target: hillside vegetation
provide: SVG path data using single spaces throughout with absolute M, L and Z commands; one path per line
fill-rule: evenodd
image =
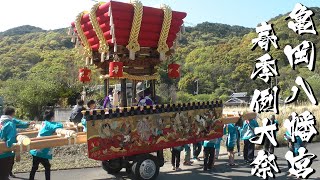
M 217 99 L 226 100 L 231 93 L 244 91 L 252 94 L 255 89 L 262 90 L 271 86 L 259 79 L 251 81 L 250 77 L 255 65 L 255 60 L 266 53 L 258 47 L 252 52 L 251 39 L 258 37 L 254 29 L 215 23 L 204 22 L 193 27 L 186 27 L 185 32 L 181 37 L 176 53 L 170 60 L 159 67 L 160 77 L 157 87 L 158 93 L 165 103 L 172 101 L 184 102 Z M 83 86 L 77 79 L 78 69 L 83 66 L 84 62 L 67 35 L 65 28 L 52 31 L 46 31 L 39 28 L 27 25 L 11 29 L 0 33 L 0 96 L 4 96 L 6 104 L 17 107 L 19 115 L 26 118 L 35 118 L 45 107 L 54 105 L 67 106 L 74 103 L 75 98 L 79 96 Z M 315 45 L 316 49 L 320 49 L 319 36 L 315 35 L 306 35 L 300 36 L 287 27 L 287 22 L 284 14 L 268 21 L 273 24 L 274 30 L 279 40 L 280 49 L 271 48 L 270 55 L 277 60 L 278 70 L 280 74 L 278 78 L 278 84 L 281 90 L 280 95 L 282 99 L 289 95 L 295 79 L 299 75 L 306 79 L 312 86 L 316 97 L 320 97 L 320 82 L 319 63 L 315 63 L 316 69 L 312 72 L 304 68 L 305 64 L 297 65 L 296 70 L 292 70 L 283 51 L 285 45 L 297 46 L 304 40 L 312 41 Z M 182 65 L 182 77 L 177 80 L 167 79 L 167 66 L 168 62 L 176 62 Z M 320 31 L 320 8 L 311 8 L 315 14 L 313 18 L 316 29 Z M 91 86 L 102 84 L 96 73 L 91 83 L 86 85 Z M 196 89 L 194 80 L 199 80 L 199 95 L 192 96 Z M 308 100 L 302 89 L 298 100 Z M 103 96 L 99 93 L 96 98 Z M 176 98 L 173 92 L 177 92 Z M 317 53 L 317 60 L 320 55 Z

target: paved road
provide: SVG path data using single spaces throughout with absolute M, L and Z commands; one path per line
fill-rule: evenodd
M 214 169 L 210 172 L 204 172 L 203 173 L 201 163 L 202 165 L 203 161 L 195 162 L 194 166 L 180 166 L 184 170 L 177 172 L 171 170 L 171 165 L 167 163 L 161 168 L 159 177 L 157 178 L 160 180 L 172 180 L 170 179 L 179 180 L 192 180 L 199 179 L 203 180 L 212 179 L 220 179 L 253 180 L 257 180 L 261 178 L 251 176 L 250 172 L 252 167 L 242 163 L 242 157 L 236 156 L 236 161 L 237 165 L 232 168 L 226 165 L 227 160 L 227 156 L 222 156 L 216 163 Z M 119 179 L 130 179 L 130 176 L 127 175 L 123 169 L 117 176 L 108 175 L 102 168 L 89 168 L 87 169 L 61 170 L 52 172 L 52 180 L 96 180 Z M 316 179 L 320 180 L 320 142 L 315 144 L 310 144 L 307 149 L 312 153 L 316 154 L 318 158 L 314 160 L 312 166 L 316 171 L 309 179 Z M 283 158 L 288 148 L 275 148 L 277 158 L 278 156 L 277 162 L 281 171 L 283 171 L 279 174 L 277 174 L 276 179 L 289 179 L 286 177 L 287 165 L 286 160 Z M 21 174 L 17 174 L 17 178 L 12 178 L 12 180 L 27 180 L 28 176 L 27 172 Z M 44 173 L 39 171 L 36 175 L 36 179 L 40 180 L 44 179 Z

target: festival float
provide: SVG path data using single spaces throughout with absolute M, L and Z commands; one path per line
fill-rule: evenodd
M 187 13 L 174 11 L 167 5 L 157 8 L 143 6 L 141 2 L 137 1 L 126 3 L 112 1 L 104 3 L 96 3 L 89 12 L 80 12 L 72 24 L 69 32 L 77 46 L 81 48 L 86 66 L 94 64 L 100 72 L 105 84 L 105 92 L 108 92 L 109 80 L 119 80 L 121 84 L 121 101 L 118 108 L 89 111 L 84 112 L 87 122 L 88 154 L 89 158 L 102 161 L 103 168 L 110 173 L 118 173 L 122 168 L 126 168 L 128 172 L 132 172 L 137 179 L 153 179 L 157 177 L 160 167 L 164 165 L 163 149 L 220 137 L 223 135 L 223 123 L 238 121 L 239 117 L 222 120 L 222 102 L 218 101 L 177 104 L 166 104 L 140 107 L 132 106 L 135 102 L 136 88 L 138 82 L 148 82 L 152 100 L 156 98 L 155 83 L 158 76 L 157 71 L 157 66 L 164 62 L 169 61 L 178 43 L 179 37 L 183 28 L 183 21 Z M 168 78 L 180 78 L 180 65 L 173 62 L 168 64 Z M 127 95 L 127 83 L 132 83 L 133 96 L 130 101 Z
M 18 139 L 19 152 L 35 149 L 85 143 L 88 143 L 88 157 L 92 159 L 102 161 L 102 168 L 111 174 L 119 172 L 123 168 L 133 174 L 135 179 L 155 179 L 159 173 L 159 168 L 164 165 L 163 149 L 170 148 L 196 142 L 222 137 L 224 124 L 237 122 L 241 119 L 255 119 L 256 113 L 248 113 L 241 116 L 236 114 L 223 117 L 222 110 L 223 105 L 221 101 L 199 102 L 194 102 L 179 104 L 159 104 L 151 106 L 136 106 L 136 92 L 138 83 L 148 84 L 152 99 L 156 99 L 156 91 L 155 84 L 158 77 L 157 68 L 161 63 L 168 62 L 173 54 L 183 27 L 183 20 L 187 14 L 183 12 L 173 11 L 167 4 L 157 8 L 143 6 L 141 2 L 135 1 L 128 3 L 111 1 L 103 3 L 96 3 L 90 10 L 79 13 L 71 24 L 69 34 L 75 44 L 83 55 L 84 67 L 79 70 L 79 80 L 84 83 L 90 81 L 90 66 L 95 66 L 101 74 L 105 86 L 104 91 L 106 96 L 112 79 L 121 83 L 120 102 L 118 107 L 111 109 L 99 109 L 83 112 L 87 122 L 87 133 L 79 132 L 77 125 L 66 127 L 57 131 L 55 136 L 40 138 L 35 138 L 38 130 L 20 133 Z M 168 66 L 168 77 L 175 79 L 180 77 L 180 65 L 172 62 Z M 132 83 L 132 97 L 127 97 L 127 83 Z M 0 151 L 8 151 L 4 144 L 0 142 Z

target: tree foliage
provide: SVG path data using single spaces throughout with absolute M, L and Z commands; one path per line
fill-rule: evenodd
M 157 91 L 164 103 L 172 102 L 177 97 L 176 102 L 182 102 L 199 101 L 220 99 L 227 100 L 231 93 L 244 91 L 252 94 L 255 89 L 262 90 L 272 86 L 259 79 L 251 80 L 250 76 L 254 68 L 257 59 L 266 53 L 258 47 L 252 52 L 251 40 L 258 36 L 253 28 L 205 22 L 192 27 L 186 27 L 185 32 L 181 37 L 175 54 L 167 61 L 158 67 L 159 77 L 157 84 Z M 66 29 L 61 29 L 50 31 L 46 31 L 36 27 L 28 26 L 22 26 L 0 33 L 0 96 L 4 96 L 7 104 L 11 104 L 18 108 L 20 115 L 31 118 L 39 115 L 43 108 L 50 105 L 59 105 L 62 99 L 68 99 L 68 104 L 74 104 L 74 98 L 78 96 L 84 86 L 77 81 L 77 71 L 84 63 L 73 46 L 66 34 Z M 296 46 L 304 40 L 312 41 L 315 45 L 316 49 L 320 49 L 320 36 L 307 34 L 300 36 L 287 27 L 286 15 L 280 15 L 270 21 L 279 40 L 280 49 L 271 48 L 269 54 L 276 60 L 280 76 L 276 79 L 281 90 L 280 95 L 283 99 L 291 94 L 291 88 L 295 83 L 295 78 L 299 75 L 306 79 L 314 90 L 316 97 L 320 96 L 319 75 L 320 77 L 319 63 L 315 63 L 316 69 L 312 72 L 305 68 L 303 64 L 297 65 L 296 70 L 292 70 L 283 51 L 286 45 Z M 167 65 L 172 62 L 181 63 L 181 78 L 172 80 L 167 77 Z M 317 30 L 320 30 L 320 8 L 312 8 L 315 15 L 313 19 Z M 93 81 L 86 86 L 93 87 L 103 82 L 98 78 L 98 73 L 93 70 Z M 199 95 L 193 95 L 196 90 L 196 79 L 199 83 Z M 302 90 L 299 97 L 300 100 L 308 100 Z M 91 95 L 99 98 L 102 94 L 96 95 Z M 320 57 L 318 52 L 315 59 Z M 273 78 L 273 86 L 276 80 Z

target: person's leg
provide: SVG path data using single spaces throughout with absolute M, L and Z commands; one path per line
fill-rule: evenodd
M 185 149 L 185 162 L 189 162 L 188 163 L 190 162 L 191 151 L 190 153 L 191 150 L 189 146 L 188 145 Z
M 202 144 L 198 142 L 199 143 L 194 143 L 193 146 L 193 159 L 198 159 L 198 157 L 201 151 L 202 145 Z
M 5 158 L 0 158 L 0 179 L 3 180 L 1 179 L 5 180 L 9 180 L 9 173 L 10 167 L 7 165 L 10 163 L 11 159 L 11 157 L 7 157 Z
M 209 153 L 208 168 L 211 169 L 212 169 L 212 168 L 214 164 L 215 150 L 215 148 L 213 147 L 211 147 Z
M 180 157 L 181 151 L 177 151 L 176 156 L 176 169 L 179 170 L 181 169 L 179 168 L 180 166 Z
M 270 153 L 273 154 L 274 154 L 274 148 L 275 148 L 273 144 L 271 142 L 270 147 Z
M 266 138 L 264 142 L 264 150 L 268 152 L 270 152 L 270 142 L 268 138 L 266 137 L 264 138 Z
M 41 164 L 44 166 L 45 170 L 45 176 L 46 180 L 50 180 L 51 166 L 51 165 L 48 159 L 42 158 L 41 159 Z
M 15 160 L 14 162 L 14 160 L 15 156 L 11 156 L 13 157 L 10 157 L 10 161 L 9 172 L 9 176 L 14 177 L 12 170 L 14 165 Z
M 175 155 L 176 156 L 174 148 L 173 147 L 171 151 L 172 157 L 171 161 L 173 168 L 174 171 L 175 169 L 175 157 L 176 159 Z
M 34 156 L 32 156 L 33 158 L 32 168 L 30 173 L 29 180 L 34 180 L 35 175 L 37 170 L 38 170 L 39 164 L 40 162 L 38 157 Z
M 241 153 L 240 140 L 240 133 L 237 129 L 237 142 L 236 140 L 237 147 L 237 151 L 239 157 L 241 155 L 240 151 Z
M 193 146 L 192 150 L 193 148 L 193 159 L 196 159 L 197 143 L 193 143 L 192 147 Z
M 244 160 L 247 161 L 248 161 L 248 147 L 250 142 L 248 141 L 250 140 L 244 140 L 244 147 L 243 152 Z
M 248 158 L 249 162 L 252 162 L 254 160 L 254 156 L 255 144 L 250 142 L 249 141 L 248 154 Z
M 194 159 L 198 159 L 198 155 L 200 154 L 199 151 L 199 145 L 197 142 L 194 146 L 194 152 L 193 157 Z
M 230 166 L 234 165 L 234 147 L 231 148 L 230 146 L 228 149 L 229 164 L 232 165 Z
M 218 159 L 219 157 L 220 148 L 221 147 L 215 149 L 215 159 Z
M 208 147 L 204 147 L 203 149 L 204 161 L 204 165 L 203 169 L 206 170 L 208 169 L 208 165 L 209 155 L 209 148 Z

